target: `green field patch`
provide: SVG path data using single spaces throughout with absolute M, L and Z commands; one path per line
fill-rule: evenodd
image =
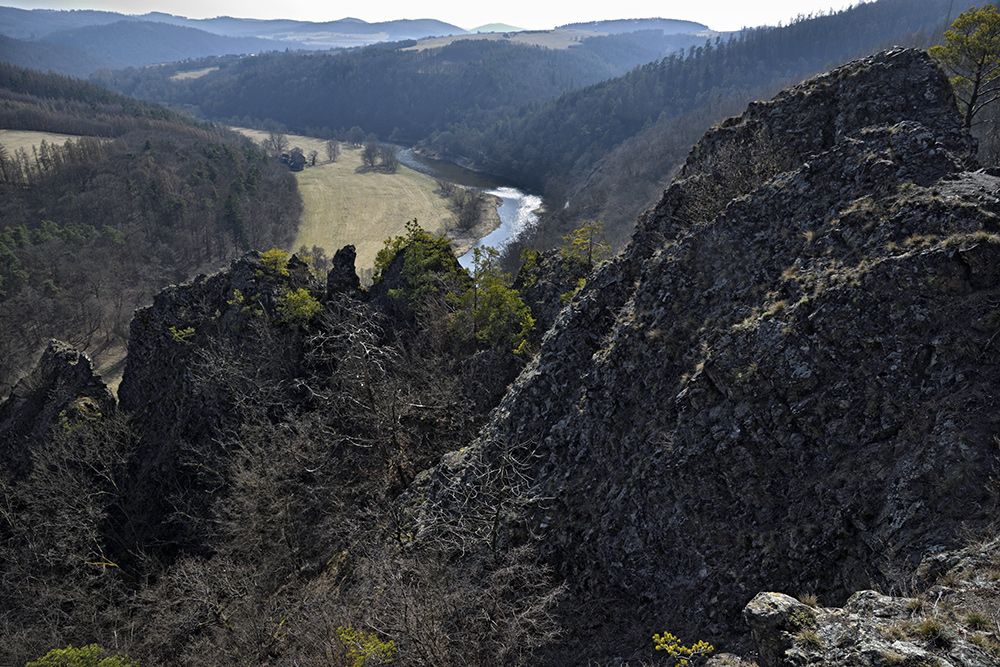
M 375 257 L 387 238 L 405 234 L 407 221 L 416 219 L 425 230 L 436 235 L 444 234 L 457 223 L 457 217 L 451 208 L 450 200 L 440 193 L 436 180 L 401 165 L 395 174 L 361 170 L 361 148 L 341 143 L 341 154 L 334 163 L 327 160 L 325 140 L 295 135 L 287 135 L 290 147 L 298 147 L 308 156 L 313 149 L 319 153 L 316 164 L 296 174 L 304 205 L 303 219 L 293 248 L 319 246 L 324 248 L 331 257 L 337 249 L 352 243 L 357 251 L 357 268 L 361 271 L 373 267 Z M 269 134 L 261 131 L 238 129 L 258 142 Z
M 0 144 L 10 153 L 22 148 L 30 155 L 33 147 L 39 146 L 43 140 L 51 144 L 63 145 L 68 140 L 78 140 L 80 136 L 38 131 L 0 129 Z

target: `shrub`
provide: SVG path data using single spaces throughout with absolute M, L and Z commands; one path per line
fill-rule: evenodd
M 383 642 L 373 633 L 368 633 L 348 627 L 338 627 L 336 631 L 338 638 L 348 651 L 348 657 L 351 661 L 351 667 L 366 667 L 372 665 L 386 664 L 392 662 L 392 657 L 396 650 L 394 641 Z
M 278 248 L 274 248 L 261 254 L 261 258 L 266 268 L 269 273 L 288 277 L 289 273 L 287 266 L 288 253 Z
M 322 304 L 303 287 L 293 291 L 288 291 L 277 298 L 277 308 L 280 321 L 292 324 L 301 324 L 306 322 L 322 309 Z
M 678 638 L 668 632 L 653 635 L 656 650 L 666 651 L 669 656 L 673 658 L 675 665 L 688 665 L 693 660 L 699 660 L 706 657 L 714 651 L 714 646 L 700 640 L 690 647 L 683 646 Z
M 84 647 L 75 648 L 71 645 L 64 649 L 54 649 L 50 651 L 41 659 L 27 663 L 26 667 L 139 667 L 139 663 L 130 659 L 126 656 L 115 655 L 103 658 L 104 650 L 95 643 Z

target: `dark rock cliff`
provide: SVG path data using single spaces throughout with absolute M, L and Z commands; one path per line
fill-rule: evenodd
M 72 424 L 79 420 L 96 419 L 115 410 L 117 401 L 94 370 L 92 362 L 87 356 L 63 342 L 51 340 L 32 372 L 17 383 L 6 400 L 0 403 L 0 468 L 16 477 L 24 473 L 29 465 L 32 447 L 49 439 L 51 429 Z
M 926 549 L 955 544 L 961 529 L 980 530 L 991 518 L 995 497 L 988 485 L 997 467 L 1000 296 L 999 177 L 973 169 L 974 142 L 963 132 L 947 80 L 924 53 L 896 49 L 835 69 L 717 126 L 694 148 L 681 176 L 643 218 L 625 254 L 599 268 L 546 335 L 539 357 L 528 365 L 471 450 L 418 480 L 410 492 L 413 521 L 420 524 L 420 504 L 476 483 L 478 472 L 514 445 L 530 449 L 537 504 L 525 523 L 540 551 L 571 587 L 564 609 L 583 657 L 610 658 L 601 645 L 628 657 L 664 628 L 736 646 L 748 642 L 740 611 L 758 591 L 815 592 L 834 602 L 913 569 Z M 511 540 L 525 533 L 511 521 Z
M 408 286 L 399 256 L 377 291 L 360 290 L 350 247 L 338 253 L 325 286 L 297 259 L 251 253 L 219 274 L 167 289 L 134 318 L 120 408 L 130 416 L 114 493 L 92 494 L 114 505 L 78 513 L 85 549 L 65 562 L 69 579 L 84 562 L 103 578 L 121 571 L 146 597 L 107 596 L 107 606 L 143 614 L 136 646 L 155 663 L 210 662 L 213 649 L 255 664 L 316 655 L 339 623 L 385 622 L 384 611 L 402 614 L 400 645 L 427 630 L 449 641 L 443 664 L 505 664 L 500 655 L 543 664 L 620 663 L 649 658 L 655 631 L 710 641 L 722 649 L 756 651 L 760 664 L 913 664 L 940 659 L 972 666 L 1000 653 L 988 635 L 960 635 L 982 621 L 969 615 L 955 632 L 916 624 L 917 607 L 952 600 L 957 614 L 996 594 L 997 543 L 955 552 L 972 535 L 987 534 L 996 512 L 1000 383 L 1000 172 L 975 170 L 973 140 L 964 132 L 945 76 L 920 51 L 892 50 L 833 70 L 717 126 L 693 149 L 681 176 L 643 217 L 626 252 L 596 269 L 564 308 L 579 276 L 547 254 L 518 283 L 546 331 L 538 355 L 503 394 L 520 361 L 460 343 L 441 316 L 433 329 L 391 295 Z M 35 492 L 17 479 L 53 425 L 115 412 L 114 400 L 82 355 L 53 342 L 37 368 L 0 407 L 0 480 L 28 506 Z M 8 529 L 6 582 L 33 582 L 33 561 L 14 562 L 35 540 L 31 521 Z M 22 587 L 14 604 L 29 633 L 49 630 L 25 612 L 39 599 L 31 585 Z M 908 590 L 915 577 L 934 587 L 922 598 L 894 599 L 864 589 Z M 810 607 L 787 596 L 808 593 L 844 609 Z M 172 600 L 190 600 L 189 574 L 202 592 L 199 604 L 175 610 Z M 275 624 L 239 623 L 266 609 Z M 98 428 L 89 442 L 100 453 L 106 434 Z

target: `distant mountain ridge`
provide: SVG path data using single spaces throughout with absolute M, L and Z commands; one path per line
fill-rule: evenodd
M 27 42 L 49 48 L 53 44 L 76 48 L 93 56 L 112 68 L 140 67 L 148 65 L 211 56 L 281 50 L 290 47 L 303 49 L 303 44 L 255 37 L 233 37 L 220 35 L 189 27 L 149 21 L 122 20 L 111 24 L 89 26 L 48 34 L 43 42 Z
M 0 34 L 23 40 L 47 40 L 52 33 L 126 21 L 152 22 L 192 28 L 227 37 L 253 37 L 294 42 L 296 48 L 302 43 L 311 48 L 331 48 L 363 45 L 381 41 L 396 41 L 451 34 L 467 34 L 462 28 L 435 19 L 398 20 L 376 23 L 369 23 L 353 17 L 324 22 L 314 22 L 283 19 L 268 20 L 237 18 L 226 16 L 207 19 L 195 19 L 158 12 L 136 15 L 90 10 L 26 10 L 0 6 Z
M 710 30 L 709 26 L 692 21 L 660 18 L 646 18 L 644 19 L 625 19 L 574 23 L 558 26 L 557 29 L 591 30 L 609 34 L 619 34 L 647 30 L 662 30 L 664 34 L 674 34 L 695 33 Z

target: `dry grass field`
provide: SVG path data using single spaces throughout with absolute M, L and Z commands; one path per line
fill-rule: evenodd
M 21 147 L 31 156 L 32 148 L 40 145 L 43 140 L 51 144 L 63 145 L 69 139 L 75 140 L 81 138 L 78 136 L 36 131 L 0 129 L 0 145 L 4 146 L 8 152 L 12 153 Z
M 179 72 L 169 78 L 174 81 L 185 80 L 191 80 L 199 78 L 219 69 L 219 67 L 209 67 L 200 69 L 181 72 Z
M 504 41 L 533 46 L 540 46 L 553 49 L 567 49 L 585 39 L 600 34 L 592 31 L 574 30 L 550 30 L 546 31 L 532 31 L 501 33 L 483 33 L 440 37 L 421 40 L 415 46 L 409 47 L 403 50 L 422 50 L 442 47 L 459 40 L 485 40 Z
M 448 199 L 439 194 L 435 179 L 401 166 L 396 174 L 361 171 L 361 150 L 342 144 L 341 153 L 336 162 L 331 163 L 327 160 L 324 140 L 287 134 L 291 147 L 299 147 L 307 156 L 312 149 L 320 153 L 316 165 L 296 174 L 305 209 L 301 226 L 293 248 L 319 246 L 324 248 L 330 257 L 338 249 L 349 244 L 355 245 L 357 252 L 357 269 L 362 270 L 372 268 L 377 253 L 387 238 L 405 233 L 405 224 L 416 217 L 423 228 L 434 234 L 443 234 L 456 223 L 456 215 L 450 208 Z M 242 129 L 238 130 L 258 141 L 268 136 L 265 132 Z

